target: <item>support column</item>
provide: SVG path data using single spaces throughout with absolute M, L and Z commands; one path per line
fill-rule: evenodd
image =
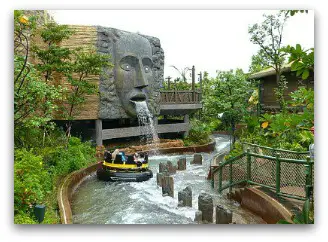
M 96 119 L 98 120 L 95 120 L 96 138 L 97 147 L 98 146 L 99 146 L 103 145 L 102 132 L 102 120 L 100 119 Z
M 196 101 L 195 94 L 195 68 L 196 67 L 192 66 L 192 84 L 193 98 L 193 103 L 197 102 Z
M 153 117 L 153 124 L 155 128 L 156 128 L 156 127 L 158 124 L 158 117 Z
M 188 128 L 187 131 L 184 132 L 183 136 L 184 138 L 188 136 L 189 134 L 189 114 L 185 114 L 184 117 L 184 123 L 187 123 L 188 124 Z

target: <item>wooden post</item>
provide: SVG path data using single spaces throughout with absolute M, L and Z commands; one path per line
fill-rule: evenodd
M 198 96 L 198 100 L 196 100 L 200 103 L 202 99 L 202 72 L 201 72 L 198 74 L 199 76 L 200 92 Z M 201 120 L 202 116 L 202 109 L 203 108 L 199 109 L 199 120 Z
M 171 77 L 169 75 L 166 79 L 168 80 L 168 90 L 170 90 L 170 81 Z
M 202 97 L 202 72 L 201 72 L 197 75 L 199 75 L 199 79 L 200 89 L 199 100 L 197 101 L 201 101 Z
M 96 119 L 98 120 L 95 120 L 96 138 L 96 142 L 97 146 L 99 146 L 103 145 L 102 132 L 102 120 L 100 119 Z
M 177 103 L 177 90 L 176 83 L 176 79 L 174 79 L 174 103 Z
M 185 114 L 184 117 L 184 123 L 187 123 L 188 124 L 188 128 L 184 133 L 184 135 L 183 133 L 184 138 L 188 136 L 189 134 L 189 114 Z
M 195 103 L 196 102 L 195 97 L 195 68 L 196 67 L 192 66 L 192 84 L 193 98 L 193 102 Z

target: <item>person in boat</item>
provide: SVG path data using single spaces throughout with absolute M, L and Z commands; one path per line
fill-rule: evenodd
M 116 156 L 116 155 L 120 153 L 119 149 L 115 149 L 113 153 L 112 154 L 112 160 L 115 160 Z
M 109 152 L 111 151 L 105 150 L 104 155 L 104 160 L 107 162 L 111 162 L 112 160 L 112 153 Z

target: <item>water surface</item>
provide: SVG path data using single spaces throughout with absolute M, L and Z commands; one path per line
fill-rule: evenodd
M 216 151 L 211 153 L 202 153 L 203 159 L 203 165 L 189 165 L 194 155 L 160 155 L 149 157 L 149 165 L 154 174 L 153 178 L 147 181 L 139 183 L 135 182 L 105 182 L 97 180 L 96 175 L 91 175 L 77 190 L 73 196 L 72 203 L 73 222 L 83 224 L 192 224 L 198 207 L 198 195 L 202 192 L 210 193 L 213 197 L 215 204 L 221 204 L 233 211 L 233 220 L 237 223 L 260 223 L 264 221 L 241 208 L 239 204 L 228 200 L 218 194 L 211 186 L 211 182 L 206 179 L 211 159 L 217 152 L 227 152 L 229 148 L 229 136 L 215 136 L 216 144 Z M 187 161 L 187 169 L 184 171 L 179 171 L 173 176 L 174 180 L 174 198 L 167 196 L 163 198 L 161 187 L 157 186 L 156 179 L 159 163 L 169 161 L 176 164 L 180 157 L 186 157 Z M 190 186 L 193 194 L 193 207 L 178 207 L 178 191 L 183 190 L 186 186 Z

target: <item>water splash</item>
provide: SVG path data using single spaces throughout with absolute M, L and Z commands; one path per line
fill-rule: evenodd
M 146 140 L 146 144 L 151 148 L 155 148 L 155 152 L 158 148 L 158 146 L 159 140 L 157 132 L 154 126 L 153 120 L 153 116 L 149 110 L 146 101 L 141 101 L 139 102 L 133 102 L 135 103 L 138 120 L 139 126 L 139 130 L 142 135 L 145 135 Z

